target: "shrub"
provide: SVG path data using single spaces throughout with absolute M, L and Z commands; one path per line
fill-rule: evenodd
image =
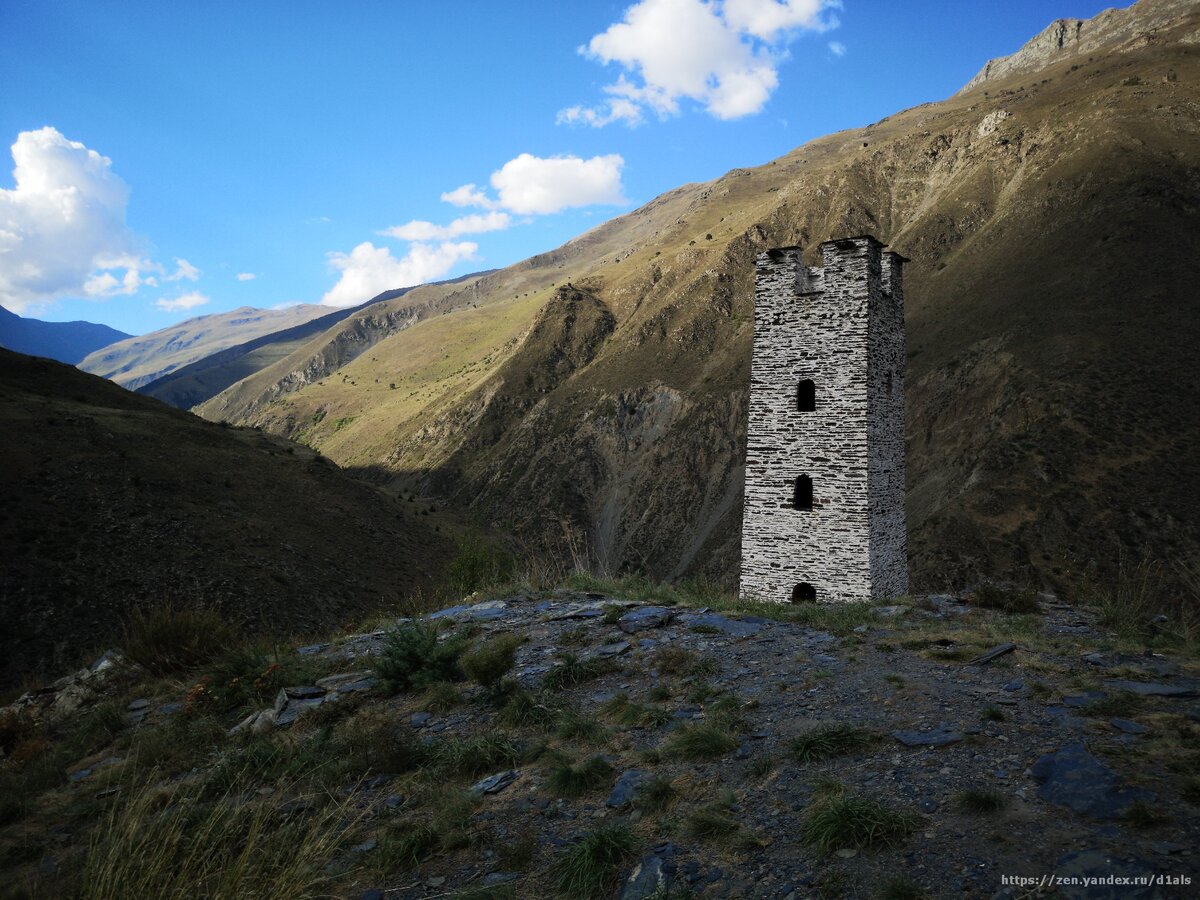
M 479 590 L 500 584 L 511 579 L 516 565 L 511 554 L 472 531 L 457 540 L 456 552 L 447 567 L 446 581 L 450 589 L 459 596 L 465 596 Z
M 666 810 L 674 803 L 678 796 L 678 792 L 670 779 L 663 776 L 656 776 L 636 790 L 633 802 L 635 807 L 644 811 L 653 812 L 661 812 Z
M 128 658 L 155 674 L 168 674 L 185 670 L 210 661 L 225 653 L 238 634 L 225 617 L 214 609 L 198 605 L 165 605 L 135 609 L 125 621 L 123 638 L 124 652 Z
M 637 846 L 635 837 L 626 824 L 615 824 L 602 827 L 584 837 L 560 855 L 553 866 L 553 873 L 560 892 L 568 898 L 599 898 L 614 892 L 626 864 L 632 859 Z
M 524 640 L 521 636 L 508 634 L 498 636 L 482 642 L 461 657 L 460 664 L 466 676 L 488 690 L 495 690 L 500 681 L 512 668 L 515 663 L 516 650 Z
M 523 688 L 516 688 L 510 693 L 504 706 L 500 709 L 498 717 L 501 721 L 514 726 L 534 726 L 545 727 L 554 722 L 560 714 L 558 706 L 554 699 L 544 694 L 536 695 Z
M 417 622 L 406 622 L 387 632 L 380 655 L 372 662 L 383 686 L 392 693 L 415 688 L 422 688 L 437 682 L 462 680 L 460 656 L 469 639 L 465 633 L 454 634 L 445 641 L 439 641 L 438 632 L 430 626 Z

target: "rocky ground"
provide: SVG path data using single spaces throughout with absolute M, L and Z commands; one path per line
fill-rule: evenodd
M 978 607 L 967 597 L 929 596 L 884 605 L 778 610 L 792 619 L 641 602 L 599 592 L 562 589 L 469 600 L 428 616 L 445 645 L 470 636 L 472 648 L 519 642 L 507 681 L 488 687 L 465 681 L 391 693 L 374 664 L 389 653 L 386 628 L 292 651 L 316 675 L 309 684 L 287 684 L 268 708 L 226 710 L 211 750 L 174 779 L 205 779 L 258 746 L 293 754 L 342 733 L 348 759 L 365 720 L 408 749 L 407 765 L 392 757 L 333 779 L 280 778 L 278 769 L 245 769 L 235 789 L 287 821 L 336 806 L 342 837 L 322 869 L 323 895 L 368 898 L 579 896 L 645 897 L 1193 897 L 1200 877 L 1200 665 L 1185 654 L 1136 648 L 1105 634 L 1093 615 L 1041 595 L 1036 613 L 1015 615 Z M 61 723 L 114 696 L 126 711 L 110 742 L 67 766 L 64 779 L 0 834 L 13 896 L 36 896 L 77 872 L 103 810 L 122 802 L 148 735 L 201 715 L 206 682 L 138 679 L 116 653 L 90 670 L 18 700 L 7 712 Z M 564 860 L 600 846 L 591 883 L 564 881 Z

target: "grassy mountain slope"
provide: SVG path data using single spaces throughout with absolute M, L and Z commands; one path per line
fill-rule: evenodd
M 699 572 L 729 580 L 737 568 L 754 254 L 770 246 L 802 244 L 814 262 L 820 240 L 870 232 L 913 259 L 907 274 L 910 562 L 916 589 L 960 584 L 986 574 L 1069 585 L 1090 565 L 1110 572 L 1123 554 L 1196 564 L 1200 535 L 1189 512 L 1200 501 L 1199 400 L 1190 384 L 1198 322 L 1192 269 L 1200 246 L 1200 10 L 1168 0 L 1142 0 L 1136 30 L 1117 30 L 1117 43 L 1072 56 L 1069 45 L 1037 71 L 992 77 L 974 90 L 812 142 L 769 164 L 670 192 L 554 251 L 478 280 L 455 303 L 418 291 L 444 315 L 382 338 L 367 353 L 334 370 L 335 329 L 288 363 L 294 371 L 325 354 L 320 379 L 244 381 L 202 407 L 202 413 L 301 437 L 343 463 L 368 468 L 397 486 L 428 485 L 533 543 L 550 547 L 584 543 L 603 564 L 668 576 Z M 611 329 L 578 354 L 575 288 L 614 317 Z M 573 359 L 570 370 L 547 382 L 537 373 Z M 440 370 L 413 362 L 442 359 Z
M 312 339 L 356 312 L 373 304 L 403 295 L 407 289 L 399 289 L 386 292 L 359 306 L 330 311 L 288 327 L 283 327 L 209 354 L 138 387 L 136 391 L 181 409 L 188 409 L 201 403 L 233 384 L 282 359 Z
M 123 616 L 136 604 L 199 601 L 216 604 L 244 628 L 282 635 L 339 625 L 440 575 L 445 549 L 442 536 L 397 501 L 345 474 L 313 451 L 256 431 L 217 426 L 58 363 L 0 350 L 0 548 L 5 562 L 0 582 L 0 620 L 5 624 L 0 652 L 0 684 L 43 669 L 62 670 L 80 653 L 111 640 Z
M 72 364 L 76 363 L 93 352 L 131 336 L 105 325 L 83 321 L 63 322 L 51 322 L 22 317 L 0 306 L 0 346 L 16 352 L 45 357 Z
M 227 312 L 201 316 L 146 334 L 119 341 L 87 355 L 78 365 L 82 370 L 108 378 L 131 390 L 138 388 L 205 357 L 260 336 L 298 325 L 331 313 L 330 308 L 312 304 L 303 304 L 276 310 L 243 307 Z

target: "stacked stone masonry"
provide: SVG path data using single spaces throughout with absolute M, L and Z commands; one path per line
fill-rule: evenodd
M 755 320 L 747 444 L 740 589 L 743 598 L 782 602 L 796 601 L 841 602 L 901 595 L 908 590 L 905 505 L 903 256 L 884 249 L 874 237 L 863 236 L 822 243 L 822 267 L 805 267 L 797 246 L 771 250 L 757 257 Z M 809 410 L 808 390 L 815 401 Z

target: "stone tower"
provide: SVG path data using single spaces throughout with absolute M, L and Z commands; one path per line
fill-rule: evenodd
M 740 590 L 742 597 L 781 602 L 838 602 L 904 595 L 908 588 L 906 544 L 904 398 L 905 344 L 902 274 L 903 256 L 884 249 L 873 236 L 862 236 L 821 243 L 822 267 L 805 267 L 799 246 L 770 250 L 757 257 L 754 336 L 747 442 Z

